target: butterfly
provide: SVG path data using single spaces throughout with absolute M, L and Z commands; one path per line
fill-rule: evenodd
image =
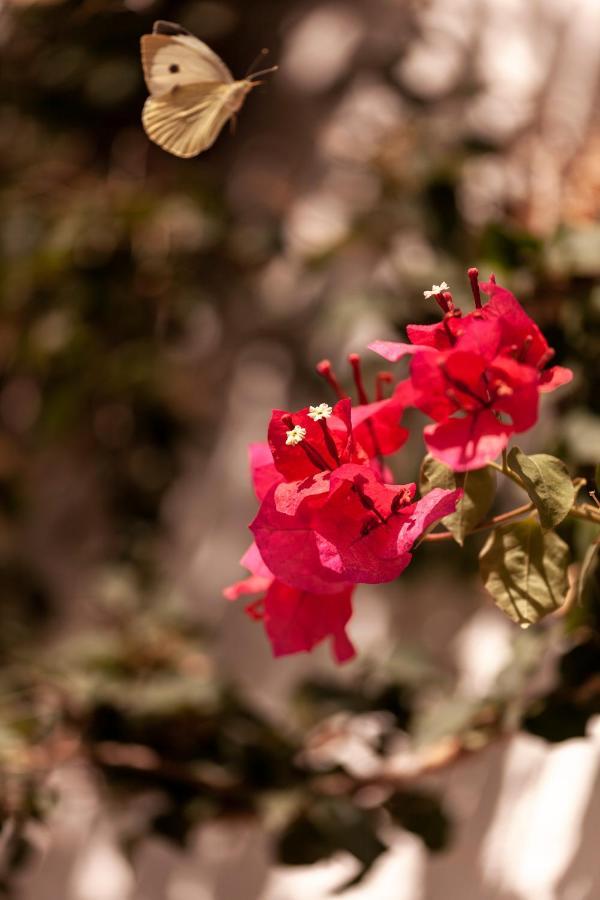
M 182 158 L 191 158 L 212 146 L 226 122 L 236 114 L 242 106 L 247 94 L 259 83 L 252 79 L 278 68 L 274 67 L 247 76 L 241 80 L 235 80 L 225 63 L 203 42 L 179 25 L 163 21 L 155 21 L 152 34 L 143 35 L 141 39 L 141 54 L 144 76 L 150 94 L 143 108 L 142 123 L 149 138 L 167 152 Z

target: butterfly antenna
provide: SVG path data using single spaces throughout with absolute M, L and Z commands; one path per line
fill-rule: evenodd
M 255 68 L 270 51 L 266 48 L 262 48 L 253 61 L 246 72 L 245 79 L 248 79 L 251 74 Z
M 263 48 L 257 56 L 250 67 L 245 77 L 245 80 L 251 81 L 263 75 L 276 71 L 279 67 L 277 65 L 258 71 L 252 71 L 259 62 L 262 59 L 269 53 L 269 49 Z
M 252 75 L 248 76 L 246 80 L 250 81 L 263 75 L 271 73 L 277 71 L 279 67 L 277 64 L 272 67 L 255 72 Z

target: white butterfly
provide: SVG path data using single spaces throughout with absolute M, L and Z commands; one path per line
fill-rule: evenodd
M 146 83 L 151 96 L 146 100 L 142 115 L 143 126 L 149 138 L 165 150 L 179 157 L 188 158 L 195 156 L 212 145 L 226 122 L 241 108 L 246 96 L 258 83 L 252 79 L 276 68 L 265 70 L 236 81 L 226 65 L 207 45 L 177 24 L 157 20 L 154 24 L 152 34 L 141 36 L 142 64 Z

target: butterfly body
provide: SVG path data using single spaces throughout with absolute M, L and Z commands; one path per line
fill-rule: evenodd
M 258 83 L 249 78 L 235 80 L 224 62 L 204 43 L 174 23 L 156 22 L 152 35 L 144 35 L 141 40 L 142 63 L 146 82 L 150 95 L 146 101 L 142 115 L 143 126 L 149 138 L 167 151 L 181 158 L 189 158 L 195 156 L 212 145 L 225 124 L 242 106 L 246 96 Z

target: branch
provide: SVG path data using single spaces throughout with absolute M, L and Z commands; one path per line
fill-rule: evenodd
M 569 512 L 568 516 L 592 522 L 592 523 L 600 525 L 600 509 L 597 509 L 590 504 L 582 504 L 578 505 L 574 505 Z
M 488 462 L 487 466 L 499 472 L 507 477 L 524 490 L 525 490 L 525 486 L 521 478 L 514 472 L 507 465 L 506 468 L 502 465 L 492 462 Z
M 535 505 L 531 502 L 506 512 L 495 516 L 486 522 L 481 524 L 467 532 L 466 536 L 490 529 L 498 525 L 517 518 L 533 510 Z M 423 542 L 428 541 L 432 541 L 453 540 L 454 538 L 451 532 L 447 531 L 443 531 L 426 535 L 422 540 Z
M 576 518 L 592 522 L 596 524 L 600 524 L 600 508 L 588 503 L 581 504 L 573 504 L 567 516 Z M 522 480 L 515 472 L 496 463 L 491 462 L 487 465 L 507 477 L 524 490 L 527 491 Z M 586 480 L 581 478 L 577 478 L 572 481 L 577 493 L 586 482 Z

